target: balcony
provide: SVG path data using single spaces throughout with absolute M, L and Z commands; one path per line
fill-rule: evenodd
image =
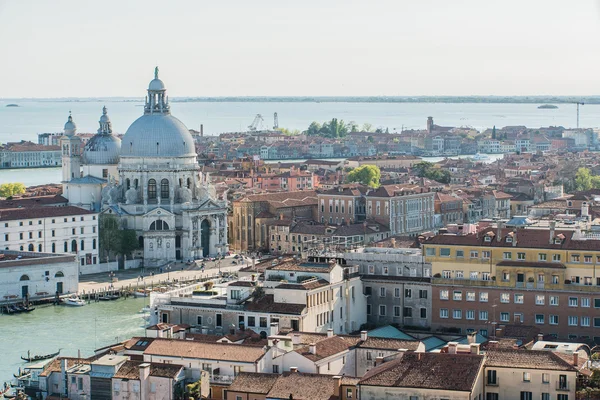
M 432 284 L 442 285 L 461 286 L 470 286 L 489 287 L 496 286 L 496 282 L 491 280 L 475 280 L 467 279 L 437 278 L 431 278 Z
M 569 391 L 570 389 L 570 387 L 569 382 L 564 382 L 558 381 L 556 384 L 556 390 L 559 391 Z
M 216 375 L 216 374 L 211 376 L 210 382 L 213 383 L 219 384 L 230 385 L 236 377 L 233 375 Z

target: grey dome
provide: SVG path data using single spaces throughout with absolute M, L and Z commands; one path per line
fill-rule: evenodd
M 121 140 L 117 137 L 111 134 L 96 134 L 86 143 L 83 154 L 83 164 L 98 164 L 103 165 L 118 164 L 121 147 Z
M 169 114 L 146 114 L 137 119 L 128 129 L 123 138 L 123 149 L 121 153 L 121 157 L 177 157 L 196 156 L 194 141 L 187 127 L 179 120 Z
M 71 136 L 75 134 L 76 132 L 77 127 L 74 121 L 73 120 L 71 115 L 69 115 L 68 119 L 69 120 L 65 123 L 64 128 L 65 135 Z
M 160 79 L 156 78 L 150 82 L 148 90 L 153 91 L 159 91 L 166 90 L 164 83 Z

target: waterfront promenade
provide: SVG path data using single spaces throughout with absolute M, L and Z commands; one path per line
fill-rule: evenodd
M 104 273 L 81 275 L 79 285 L 79 293 L 99 292 L 157 285 L 162 282 L 171 281 L 186 281 L 217 276 L 219 271 L 219 266 L 217 261 L 209 261 L 205 262 L 205 271 L 201 272 L 200 261 L 189 265 L 181 262 L 173 263 L 161 268 L 139 268 L 113 271 L 111 275 Z M 249 264 L 232 264 L 233 261 L 239 262 L 232 257 L 228 257 L 221 260 L 220 271 L 224 274 L 234 272 L 238 270 L 243 266 L 247 266 Z M 252 260 L 243 260 L 247 262 Z

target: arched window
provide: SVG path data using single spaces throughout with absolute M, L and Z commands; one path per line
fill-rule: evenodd
M 77 252 L 77 242 L 76 240 L 72 240 L 71 245 L 71 252 Z
M 138 179 L 134 179 L 134 188 L 137 189 L 138 187 Z
M 42 252 L 42 244 L 38 244 L 38 252 Z
M 97 244 L 96 239 L 93 239 L 92 245 L 92 249 L 95 250 L 97 246 Z
M 182 178 L 179 178 L 179 187 L 182 187 L 183 183 L 183 182 Z
M 151 199 L 156 199 L 157 197 L 157 191 L 156 182 L 154 179 L 150 179 L 148 182 L 148 198 Z
M 85 241 L 83 240 L 81 240 L 81 246 L 80 248 L 82 251 L 85 250 L 85 246 L 84 245 Z
M 191 178 L 187 178 L 187 188 L 190 189 L 191 189 Z
M 68 244 L 65 240 L 64 245 L 64 253 L 67 253 L 68 251 Z
M 168 179 L 162 179 L 161 182 L 161 199 L 168 199 L 169 197 L 169 183 Z
M 34 246 L 33 244 L 29 244 L 28 249 L 28 251 L 32 251 L 30 252 L 34 251 Z
M 20 251 L 23 251 L 24 250 L 23 246 L 20 246 Z
M 52 253 L 55 253 L 56 251 L 56 243 L 52 243 L 51 247 L 52 249 Z
M 28 275 L 25 274 L 20 277 L 20 281 L 29 281 L 30 279 Z
M 169 226 L 167 222 L 161 220 L 157 220 L 153 222 L 152 222 L 149 230 L 168 230 L 169 228 Z
M 126 181 L 126 190 L 129 190 L 131 186 L 130 185 L 131 183 L 129 178 L 127 178 Z
M 64 277 L 64 273 L 61 271 L 59 271 L 55 273 L 54 277 L 57 278 Z

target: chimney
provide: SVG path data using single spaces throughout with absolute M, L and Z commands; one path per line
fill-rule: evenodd
M 298 368 L 296 367 L 290 367 L 290 372 L 292 373 L 296 373 L 298 372 Z
M 362 341 L 366 341 L 368 337 L 368 335 L 367 331 L 361 331 L 360 334 L 360 340 Z
M 480 344 L 476 343 L 471 343 L 470 346 L 470 353 L 473 354 L 478 355 L 480 352 Z
M 504 332 L 503 328 L 496 328 L 495 332 L 495 336 L 499 338 L 503 337 Z
M 497 233 L 496 238 L 498 242 L 500 242 L 502 238 L 502 234 L 503 222 L 499 221 L 497 223 Z
M 515 247 L 517 246 L 517 229 L 515 228 L 514 232 L 513 230 L 513 235 L 512 246 Z
M 341 392 L 342 376 L 336 375 L 337 376 L 333 376 L 333 393 L 334 397 L 338 398 L 341 397 Z
M 577 367 L 578 365 L 578 354 L 579 356 L 578 352 L 574 352 L 573 355 L 573 365 Z
M 535 341 L 543 341 L 544 339 L 544 335 L 540 333 L 540 334 L 537 335 L 537 340 Z
M 140 400 L 146 400 L 149 389 L 150 381 L 149 383 L 150 369 L 150 363 L 143 363 L 139 365 L 140 388 Z
M 334 332 L 332 328 L 329 328 L 327 331 L 327 337 L 332 337 L 334 336 Z
M 555 231 L 556 223 L 555 221 L 550 221 L 549 226 L 549 244 L 553 244 L 555 235 Z
M 378 356 L 380 357 L 376 357 L 375 362 L 375 366 L 379 366 L 379 365 L 383 364 L 384 360 L 384 357 Z
M 448 342 L 448 354 L 455 354 L 457 353 L 457 349 L 458 343 L 456 342 Z
M 476 342 L 476 333 L 474 332 L 467 334 L 467 339 L 469 344 L 472 344 Z
M 270 334 L 271 336 L 276 335 L 279 333 L 279 324 L 276 322 L 272 322 L 270 325 Z
M 310 343 L 309 346 L 309 353 L 315 355 L 316 355 L 317 351 L 316 348 L 316 344 L 314 343 Z
M 68 368 L 68 360 L 65 358 L 64 358 L 60 360 L 61 372 L 61 374 L 66 381 L 66 372 Z
M 589 216 L 589 204 L 586 202 L 582 202 L 581 211 L 581 217 L 583 217 L 587 219 Z
M 296 333 L 295 332 L 292 336 L 292 343 L 293 345 L 297 345 L 300 344 L 300 338 L 301 338 L 300 334 Z
M 488 344 L 488 349 L 497 349 L 498 347 L 498 343 L 499 345 L 498 341 L 489 341 Z

